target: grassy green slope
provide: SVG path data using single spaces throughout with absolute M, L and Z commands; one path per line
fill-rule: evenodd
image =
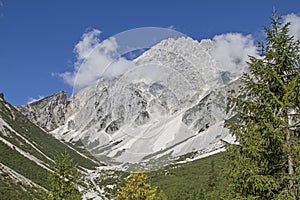
M 45 169 L 36 164 L 35 162 L 30 160 L 25 157 L 1 142 L 0 143 L 0 149 L 1 153 L 0 162 L 6 166 L 12 169 L 18 173 L 33 181 L 43 187 L 48 188 L 49 184 L 47 179 L 49 172 Z
M 10 104 L 0 97 L 0 117 L 7 125 L 2 126 L 2 130 L 0 127 L 0 136 L 2 141 L 0 141 L 0 162 L 11 169 L 36 183 L 41 186 L 47 188 L 49 187 L 48 179 L 49 172 L 35 162 L 22 155 L 19 151 L 23 152 L 40 160 L 46 166 L 51 168 L 52 160 L 62 152 L 67 151 L 74 161 L 76 163 L 80 166 L 89 169 L 95 169 L 93 168 L 99 164 L 82 156 L 68 146 L 42 130 L 31 122 Z M 32 199 L 30 194 L 33 194 L 34 189 L 10 178 L 10 175 L 0 170 L 0 199 L 28 199 Z M 8 142 L 10 145 L 4 144 Z M 11 147 L 12 145 L 16 147 Z
M 24 116 L 12 106 L 8 103 L 4 101 L 0 101 L 0 115 L 4 121 L 12 127 L 16 132 L 20 134 L 36 146 L 40 150 L 52 159 L 60 153 L 66 150 L 74 160 L 76 162 L 81 166 L 87 168 L 93 168 L 95 165 L 95 163 L 88 159 L 84 158 L 75 151 L 68 147 L 63 143 L 58 140 L 51 135 L 45 132 L 31 122 Z M 25 143 L 22 144 L 25 145 L 29 148 L 34 152 L 35 150 L 31 147 Z M 47 158 L 42 160 L 46 162 L 50 162 Z M 16 137 L 11 137 L 16 140 Z M 14 141 L 17 142 L 20 146 L 20 142 Z
M 212 200 L 217 200 L 222 198 L 225 188 L 225 179 L 223 171 L 225 166 L 225 153 L 219 153 L 208 157 L 183 164 L 176 164 L 170 165 L 156 171 L 147 172 L 147 174 L 150 179 L 150 184 L 164 191 L 169 200 L 197 200 L 201 199 Z M 125 179 L 129 176 L 129 172 L 119 171 L 103 171 L 101 175 L 96 181 L 97 184 L 103 188 L 109 194 L 105 195 L 109 198 L 113 196 L 116 196 L 118 188 L 125 185 Z M 215 182 L 215 188 L 212 193 L 208 186 L 213 174 L 215 175 L 214 184 Z M 108 189 L 104 186 L 117 184 L 113 189 Z M 215 173 L 212 173 L 212 162 L 214 162 L 214 169 Z M 203 193 L 202 197 L 199 196 L 199 192 Z
M 36 190 L 28 186 L 27 187 L 21 183 L 19 182 L 17 182 L 11 179 L 9 175 L 5 173 L 0 173 L 0 199 L 3 200 L 15 200 L 13 199 L 20 200 L 31 200 L 38 195 L 36 195 L 37 191 Z
M 201 190 L 206 191 L 208 187 L 209 179 L 213 173 L 211 173 L 212 167 L 212 161 L 214 162 L 217 179 L 216 184 L 216 188 L 221 192 L 224 188 L 224 177 L 222 171 L 224 167 L 225 163 L 224 158 L 226 153 L 220 153 L 215 155 L 188 163 L 184 164 L 176 165 L 172 165 L 158 171 L 150 173 L 151 183 L 153 186 L 157 186 L 163 190 L 168 197 L 169 200 L 175 200 L 189 199 L 192 194 L 200 191 Z

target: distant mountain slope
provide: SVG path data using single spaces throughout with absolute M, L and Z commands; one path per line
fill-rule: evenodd
M 0 189 L 0 199 L 10 199 L 8 196 L 7 187 L 17 188 L 21 188 L 30 196 L 33 190 L 39 187 L 48 188 L 49 184 L 47 179 L 51 165 L 55 157 L 66 150 L 79 165 L 79 167 L 91 169 L 98 165 L 95 161 L 85 156 L 66 144 L 58 140 L 35 125 L 23 115 L 13 106 L 4 100 L 3 93 L 0 96 L 0 179 L 2 183 Z

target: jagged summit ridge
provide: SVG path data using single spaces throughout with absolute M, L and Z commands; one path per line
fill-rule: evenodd
M 185 38 L 181 37 L 183 38 L 175 39 L 171 38 L 163 41 L 156 45 L 139 57 L 136 60 L 138 64 L 147 63 L 155 63 L 164 65 L 164 67 L 173 69 L 179 74 L 183 76 L 189 83 L 198 89 L 204 85 L 209 84 L 219 78 L 221 70 L 221 66 L 216 61 L 213 57 L 211 53 L 214 47 L 213 41 L 206 39 L 199 42 L 190 38 Z

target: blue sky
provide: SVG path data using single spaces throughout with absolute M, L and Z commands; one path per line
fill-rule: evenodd
M 80 40 L 82 34 L 91 29 L 98 29 L 102 31 L 101 38 L 107 38 L 120 32 L 139 27 L 171 27 L 195 39 L 212 38 L 216 35 L 231 32 L 238 32 L 246 35 L 251 34 L 256 41 L 262 38 L 262 27 L 268 24 L 274 7 L 283 15 L 293 13 L 300 15 L 300 2 L 296 0 L 285 1 L 281 0 L 254 0 L 250 1 L 232 0 L 189 0 L 185 1 L 153 0 L 149 1 L 136 0 L 118 1 L 114 0 L 62 1 L 54 0 L 50 1 L 26 0 L 0 0 L 0 92 L 4 93 L 6 99 L 14 105 L 26 104 L 30 99 L 50 95 L 61 90 L 72 92 L 72 87 L 67 84 L 60 78 L 51 74 L 72 71 L 76 58 L 73 49 Z

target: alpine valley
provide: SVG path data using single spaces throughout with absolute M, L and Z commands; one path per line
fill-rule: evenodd
M 104 199 L 112 199 L 111 195 L 128 171 L 134 170 L 137 165 L 153 174 L 153 181 L 165 190 L 158 180 L 177 168 L 191 170 L 191 166 L 203 167 L 204 172 L 210 168 L 206 164 L 208 158 L 215 158 L 218 165 L 222 165 L 221 151 L 225 151 L 224 141 L 233 143 L 234 139 L 224 127 L 224 121 L 231 113 L 228 104 L 228 97 L 239 95 L 240 85 L 239 78 L 246 67 L 245 60 L 234 60 L 233 64 L 239 67 L 224 66 L 217 59 L 215 53 L 215 43 L 211 40 L 203 40 L 199 42 L 190 38 L 182 38 L 175 39 L 166 39 L 157 44 L 132 61 L 132 68 L 118 77 L 110 78 L 101 77 L 95 83 L 76 92 L 69 98 L 66 92 L 62 91 L 40 100 L 32 103 L 15 107 L 6 102 L 3 93 L 0 98 L 0 174 L 1 180 L 0 199 L 24 199 L 34 197 L 36 191 L 42 188 L 48 189 L 47 175 L 51 168 L 51 164 L 55 156 L 66 150 L 86 175 L 86 181 L 93 185 L 86 194 L 84 198 Z M 168 199 L 177 199 L 176 195 L 171 194 Z M 166 173 L 159 173 L 162 169 Z

